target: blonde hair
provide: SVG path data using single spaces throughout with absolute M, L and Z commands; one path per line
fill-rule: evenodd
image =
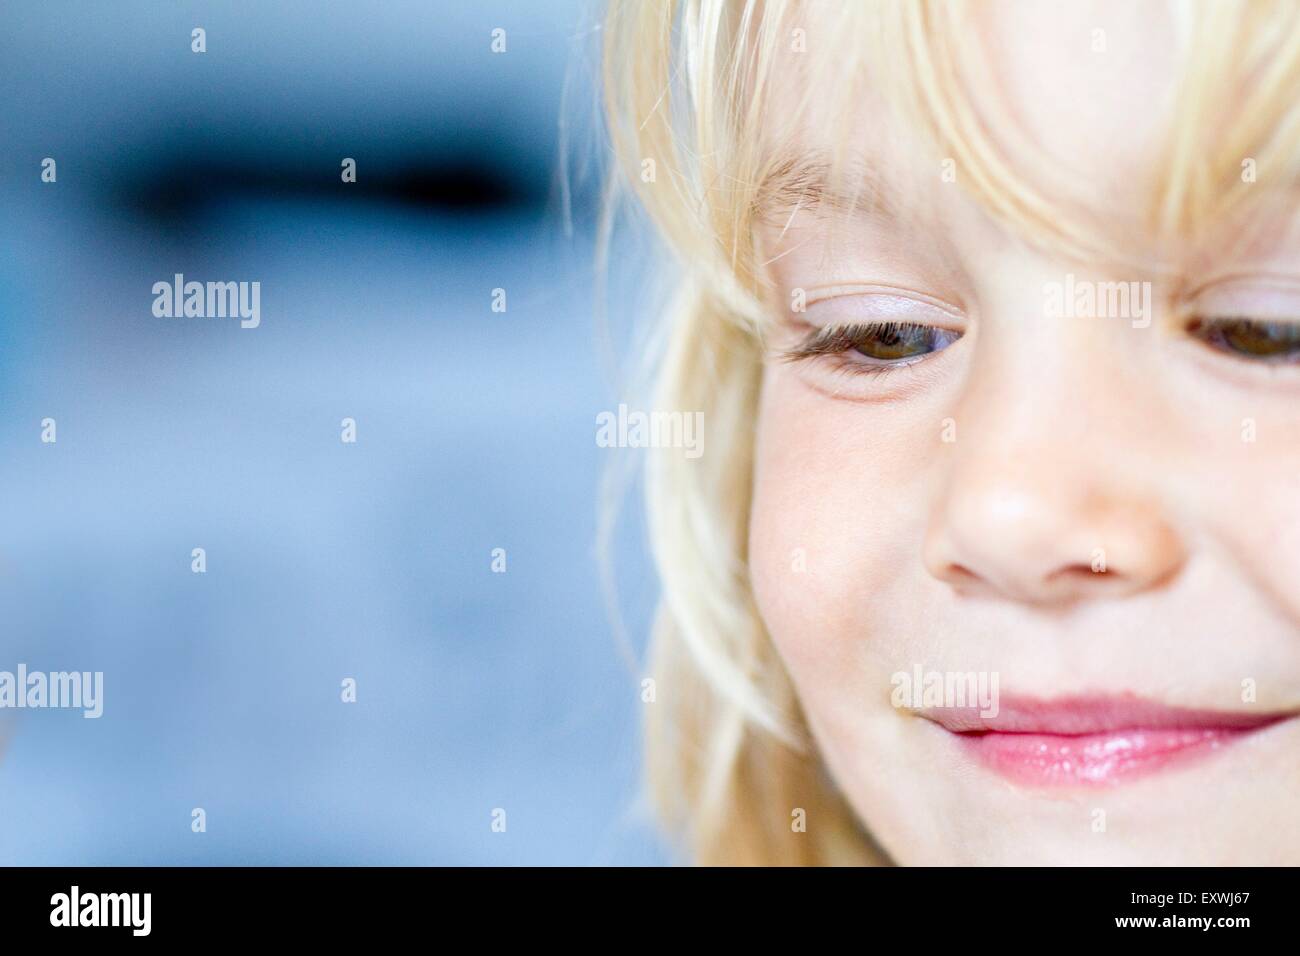
M 762 369 L 766 285 L 753 227 L 767 188 L 798 148 L 798 118 L 816 106 L 848 121 L 866 83 L 898 113 L 918 123 L 936 158 L 950 157 L 962 172 L 962 188 L 1016 233 L 1070 256 L 1129 262 L 1132 254 L 1108 238 L 1083 186 L 1058 182 L 1048 195 L 1015 171 L 1007 156 L 1032 156 L 1032 143 L 1005 147 L 1016 125 L 996 112 L 996 98 L 982 98 L 978 111 L 968 91 L 979 83 L 974 5 L 914 0 L 819 5 L 815 53 L 795 59 L 785 55 L 803 27 L 804 4 L 782 0 L 613 0 L 604 23 L 604 97 L 620 182 L 631 190 L 676 257 L 676 297 L 663 320 L 663 347 L 654 357 L 653 408 L 703 411 L 709 442 L 706 455 L 694 460 L 665 452 L 650 454 L 646 476 L 649 534 L 663 589 L 650 652 L 658 699 L 647 711 L 646 764 L 653 798 L 663 821 L 694 861 L 705 864 L 813 864 L 886 861 L 825 772 L 788 678 L 756 609 L 747 568 L 754 427 Z M 1157 234 L 1183 236 L 1259 200 L 1264 192 L 1241 174 L 1248 157 L 1262 182 L 1293 190 L 1300 174 L 1300 8 L 1295 3 L 1170 4 L 1183 71 L 1147 218 Z M 842 149 L 830 161 L 842 173 L 852 166 Z M 795 832 L 791 814 L 805 812 L 808 832 Z M 788 98 L 779 112 L 770 106 L 777 87 Z

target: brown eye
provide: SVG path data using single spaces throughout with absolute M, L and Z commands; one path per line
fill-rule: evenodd
M 1242 318 L 1212 320 L 1197 319 L 1188 324 L 1189 333 L 1214 348 L 1241 357 L 1258 360 L 1300 360 L 1300 322 L 1266 321 Z
M 891 323 L 881 325 L 867 326 L 857 330 L 851 330 L 852 349 L 868 358 L 881 361 L 896 361 L 920 356 L 937 350 L 935 333 L 942 331 L 930 327 L 912 324 Z
M 885 322 L 830 327 L 816 331 L 808 340 L 786 354 L 787 359 L 796 360 L 820 356 L 842 355 L 845 360 L 861 368 L 882 367 L 903 363 L 943 349 L 962 336 L 960 332 L 917 323 Z

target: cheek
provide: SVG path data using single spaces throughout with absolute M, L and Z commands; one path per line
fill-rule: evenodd
M 926 517 L 926 482 L 921 475 L 925 427 L 898 418 L 898 409 L 831 400 L 802 384 L 795 370 L 785 367 L 768 370 L 760 401 L 750 533 L 750 565 L 755 599 L 772 639 L 801 691 L 813 692 L 886 667 L 895 654 L 888 635 L 908 632 L 901 619 L 924 584 L 920 551 Z M 870 657 L 880 657 L 879 669 L 870 665 Z
M 1188 463 L 1189 470 L 1199 464 L 1205 477 L 1199 486 L 1203 523 L 1218 542 L 1226 542 L 1226 549 L 1240 573 L 1272 598 L 1271 604 L 1280 607 L 1296 629 L 1300 627 L 1300 591 L 1295 585 L 1300 573 L 1300 496 L 1295 475 L 1300 475 L 1300 421 L 1275 422 L 1261 417 L 1258 434 L 1247 441 L 1234 434 L 1232 424 L 1220 430 L 1228 437 L 1219 439 L 1217 447 L 1203 437 L 1200 447 L 1210 449 L 1199 463 Z M 1250 409 L 1244 409 L 1228 423 L 1249 418 Z
M 1237 627 L 1245 626 L 1241 608 L 1232 608 L 1234 587 L 1255 592 L 1234 599 L 1249 601 L 1249 612 L 1261 616 L 1279 611 L 1288 619 L 1293 638 L 1281 653 L 1293 660 L 1286 673 L 1297 673 L 1294 636 L 1300 635 L 1300 590 L 1295 585 L 1300 572 L 1300 458 L 1300 395 L 1293 387 L 1286 399 L 1267 391 L 1225 387 L 1206 372 L 1202 377 L 1177 382 L 1186 397 L 1180 409 L 1182 429 L 1174 432 L 1175 446 L 1162 461 L 1166 497 L 1179 506 L 1185 524 L 1192 529 L 1190 540 L 1213 573 L 1205 582 L 1204 604 Z M 1197 604 L 1186 608 L 1195 621 L 1202 620 Z M 1262 632 L 1277 633 L 1271 626 Z

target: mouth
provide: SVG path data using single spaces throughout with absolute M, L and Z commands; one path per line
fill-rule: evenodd
M 1293 713 L 1254 714 L 1174 708 L 1129 696 L 1113 697 L 1097 696 L 1049 700 L 1001 698 L 996 716 L 984 717 L 979 708 L 936 708 L 919 711 L 919 715 L 946 729 L 982 765 L 1014 783 L 1039 787 L 1068 787 L 1112 785 L 1178 766 L 1221 750 L 1265 728 L 1298 716 Z

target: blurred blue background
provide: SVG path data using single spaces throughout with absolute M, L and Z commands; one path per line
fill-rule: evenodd
M 0 669 L 104 671 L 104 717 L 86 721 L 78 711 L 0 711 L 0 861 L 11 864 L 634 864 L 663 862 L 639 793 L 639 675 L 616 638 L 602 593 L 595 543 L 600 480 L 612 452 L 595 447 L 595 415 L 621 400 L 604 361 L 592 287 L 600 144 L 592 77 L 598 8 L 567 2 L 199 3 L 4 2 L 0 58 L 5 87 L 0 264 L 0 598 L 5 608 Z M 261 328 L 242 330 L 236 319 L 154 318 L 152 285 L 179 272 L 194 280 L 261 281 Z M 635 520 L 614 539 L 624 614 L 638 654 L 654 593 Z M 619 302 L 640 280 L 617 256 L 608 299 Z M 342 158 L 357 159 L 357 184 L 340 182 Z M 57 419 L 57 444 L 40 443 L 43 418 Z M 40 182 L 41 160 L 56 158 L 58 183 Z M 342 418 L 357 420 L 357 444 L 340 442 Z M 190 572 L 194 547 L 207 549 L 207 573 Z M 206 29 L 207 53 L 191 53 L 192 28 Z M 345 677 L 357 680 L 357 703 L 339 700 Z M 492 549 L 506 549 L 507 573 L 491 572 Z M 207 811 L 207 832 L 190 831 L 194 807 Z M 506 53 L 490 51 L 492 29 L 506 30 Z M 507 810 L 506 833 L 491 831 L 493 808 Z M 506 289 L 507 312 L 492 312 L 492 289 Z

